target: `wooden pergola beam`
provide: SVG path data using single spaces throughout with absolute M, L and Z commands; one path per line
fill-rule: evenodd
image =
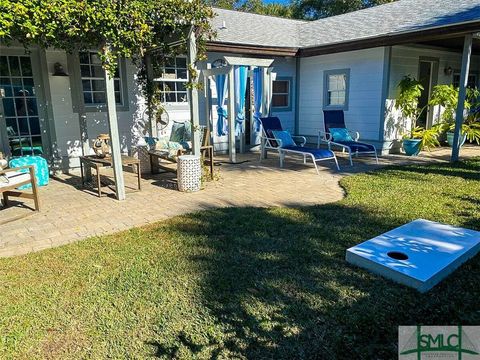
M 225 60 L 226 60 L 228 65 L 235 66 L 235 65 L 242 66 L 247 66 L 262 67 L 266 68 L 270 67 L 274 60 L 272 59 L 266 59 L 256 58 L 244 57 L 224 56 Z
M 200 117 L 199 96 L 199 92 L 197 87 L 193 86 L 188 91 L 189 96 L 190 110 L 192 132 L 192 149 L 194 155 L 200 155 L 201 140 L 200 139 Z M 196 44 L 196 40 L 195 36 L 194 27 L 192 26 L 189 32 L 188 39 L 187 53 L 188 51 L 187 58 L 189 68 L 195 71 L 197 70 L 196 63 L 197 51 Z
M 125 187 L 122 166 L 120 139 L 118 127 L 114 86 L 114 80 L 106 69 L 104 71 L 106 89 L 106 98 L 109 130 L 111 151 L 112 153 L 112 166 L 114 171 L 114 175 L 117 200 L 125 200 L 126 197 L 125 192 Z M 98 184 L 99 188 L 100 184 Z
M 212 77 L 218 75 L 227 75 L 229 72 L 230 68 L 229 66 L 225 66 L 225 67 L 218 68 L 206 69 L 201 70 L 201 71 L 205 77 Z

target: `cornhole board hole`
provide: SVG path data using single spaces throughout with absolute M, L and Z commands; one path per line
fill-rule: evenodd
M 455 270 L 463 263 L 477 254 L 480 250 L 480 232 L 443 224 L 422 219 L 418 219 L 346 250 L 346 260 L 350 263 L 400 283 L 414 288 L 421 292 L 426 292 Z

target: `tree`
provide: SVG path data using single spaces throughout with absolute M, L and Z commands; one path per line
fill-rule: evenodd
M 293 0 L 292 7 L 293 17 L 301 19 L 306 19 L 313 20 L 346 13 L 374 6 L 392 2 L 396 0 Z
M 206 0 L 207 4 L 217 7 L 227 9 L 241 11 L 266 15 L 283 17 L 287 18 L 291 18 L 293 15 L 292 7 L 290 4 L 286 5 L 280 3 L 266 3 L 262 0 Z
M 275 16 L 287 18 L 291 18 L 293 16 L 292 7 L 289 5 L 284 5 L 280 3 L 266 3 L 262 0 L 248 0 L 243 3 L 241 10 L 254 13 L 265 15 Z

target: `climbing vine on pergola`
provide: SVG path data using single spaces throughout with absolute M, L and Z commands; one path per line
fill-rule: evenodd
M 149 102 L 152 97 L 148 94 L 149 88 L 144 69 L 144 57 L 147 51 L 159 51 L 165 56 L 179 49 L 172 49 L 169 45 L 174 38 L 176 44 L 188 44 L 189 54 L 197 54 L 190 57 L 191 76 L 195 74 L 194 60 L 204 57 L 205 40 L 213 34 L 209 25 L 209 18 L 213 16 L 211 8 L 205 5 L 202 0 L 0 0 L 0 45 L 8 45 L 15 42 L 21 42 L 26 48 L 35 45 L 45 49 L 50 48 L 62 49 L 70 52 L 77 50 L 98 49 L 105 71 L 106 100 L 117 199 L 121 200 L 125 199 L 125 195 L 118 128 L 114 95 L 113 75 L 118 65 L 119 58 L 129 58 L 141 69 L 138 77 L 141 87 Z M 87 139 L 84 120 L 80 120 L 80 125 L 82 140 Z M 194 76 L 189 79 L 194 83 Z
M 0 41 L 2 45 L 8 45 L 16 40 L 26 46 L 37 45 L 43 48 L 51 47 L 68 51 L 98 48 L 105 68 L 112 73 L 117 65 L 117 59 L 121 57 L 129 58 L 139 65 L 147 49 L 160 48 L 165 53 L 169 53 L 168 42 L 171 37 L 186 38 L 186 28 L 195 27 L 198 41 L 199 53 L 202 57 L 204 40 L 211 35 L 208 19 L 213 16 L 212 10 L 200 0 L 76 0 L 0 0 Z

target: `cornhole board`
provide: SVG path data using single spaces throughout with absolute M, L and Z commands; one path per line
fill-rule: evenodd
M 466 261 L 476 255 L 480 250 L 480 232 L 452 226 L 422 219 L 418 219 L 346 250 L 346 260 L 350 263 L 400 283 L 414 288 L 421 292 L 426 292 L 450 274 Z

